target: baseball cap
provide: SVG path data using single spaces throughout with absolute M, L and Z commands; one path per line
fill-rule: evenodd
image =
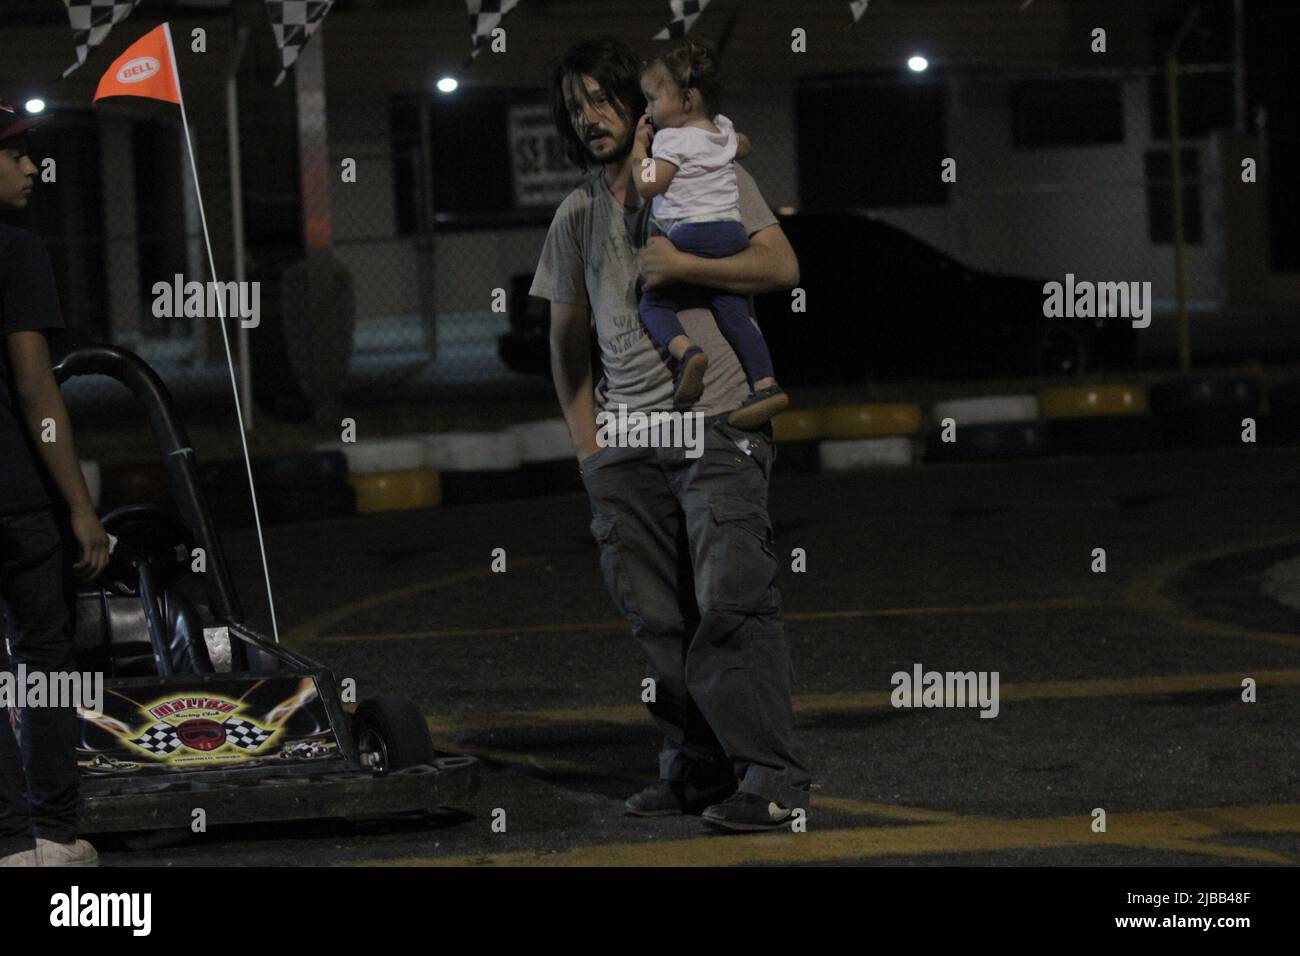
M 35 116 L 23 118 L 19 118 L 15 108 L 0 99 L 0 141 L 20 136 L 43 120 L 44 116 Z

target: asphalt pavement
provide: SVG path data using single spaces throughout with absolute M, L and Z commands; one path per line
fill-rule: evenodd
M 816 776 L 805 831 L 719 836 L 693 817 L 625 817 L 621 801 L 654 778 L 658 740 L 639 698 L 642 661 L 602 586 L 586 497 L 572 495 L 269 528 L 267 542 L 282 639 L 357 682 L 359 696 L 399 692 L 419 703 L 439 747 L 483 760 L 482 788 L 475 804 L 432 820 L 276 825 L 213 832 L 164 847 L 103 842 L 104 865 L 369 864 L 822 864 L 1283 865 L 1300 863 L 1300 614 L 1264 589 L 1270 570 L 1300 553 L 1300 447 L 1244 447 L 1007 462 L 935 464 L 893 471 L 777 477 L 770 489 L 787 634 L 796 667 L 796 738 Z M 923 670 L 998 672 L 1000 700 L 996 719 L 971 708 L 895 708 L 890 701 L 893 673 Z M 255 537 L 241 531 L 225 542 L 253 622 L 269 630 Z M 807 571 L 791 572 L 788 555 L 797 547 L 807 552 Z M 506 549 L 507 571 L 491 571 L 494 548 Z M 1106 571 L 1094 571 L 1096 548 L 1105 549 Z M 1242 701 L 1247 678 L 1255 688 L 1255 702 Z

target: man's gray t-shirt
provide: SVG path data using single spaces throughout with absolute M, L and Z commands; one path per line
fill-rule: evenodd
M 650 204 L 642 201 L 636 209 L 626 209 L 613 197 L 599 171 L 563 200 L 551 224 L 529 294 L 557 303 L 589 306 L 599 342 L 607 385 L 607 408 L 649 411 L 672 409 L 673 380 L 668 354 L 655 346 L 639 317 L 636 292 L 637 254 L 651 233 Z M 750 391 L 741 363 L 719 330 L 709 309 L 696 307 L 682 310 L 678 316 L 688 336 L 709 356 L 710 364 L 704 380 L 704 394 L 691 410 L 708 416 L 737 408 Z M 749 174 L 736 165 L 739 207 L 748 236 L 778 223 Z M 640 198 L 631 190 L 628 198 Z

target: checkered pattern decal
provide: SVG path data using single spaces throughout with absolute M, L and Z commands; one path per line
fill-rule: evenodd
M 68 67 L 62 75 L 66 77 L 79 68 L 86 60 L 90 52 L 99 46 L 108 35 L 114 26 L 127 18 L 141 0 L 63 0 L 68 12 L 76 48 L 77 62 Z
M 519 0 L 467 0 L 467 6 L 470 22 L 472 48 L 471 59 L 477 56 L 489 38 L 491 33 L 508 13 L 518 4 Z
M 153 725 L 136 738 L 132 739 L 131 743 L 152 754 L 160 756 L 168 756 L 182 746 L 179 736 L 175 727 L 162 721 Z
M 183 746 L 177 728 L 165 722 L 160 722 L 153 725 L 130 742 L 155 756 L 169 756 Z M 273 736 L 273 732 L 264 729 L 248 721 L 238 718 L 230 718 L 223 723 L 222 727 L 226 735 L 226 742 L 243 750 L 254 751 L 260 748 Z
M 332 8 L 334 0 L 265 0 L 277 45 L 281 49 L 282 68 L 275 82 L 276 87 L 280 85 L 303 48 Z
M 655 35 L 654 39 L 660 40 L 669 39 L 679 39 L 689 32 L 700 15 L 707 7 L 711 0 L 669 0 L 673 18 L 669 26 L 665 28 Z
M 247 721 L 237 718 L 230 718 L 223 724 L 227 737 L 227 742 L 242 749 L 255 750 L 259 748 L 271 738 L 273 733 Z

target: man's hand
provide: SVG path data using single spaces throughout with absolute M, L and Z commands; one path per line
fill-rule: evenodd
M 70 520 L 73 533 L 81 547 L 82 553 L 79 560 L 73 564 L 73 570 L 76 576 L 84 580 L 93 579 L 103 572 L 109 561 L 109 540 L 94 510 L 75 509 L 70 512 Z
M 654 236 L 648 240 L 639 255 L 639 270 L 643 290 L 659 288 L 681 280 L 681 273 L 686 255 L 678 250 L 668 238 L 661 236 Z

